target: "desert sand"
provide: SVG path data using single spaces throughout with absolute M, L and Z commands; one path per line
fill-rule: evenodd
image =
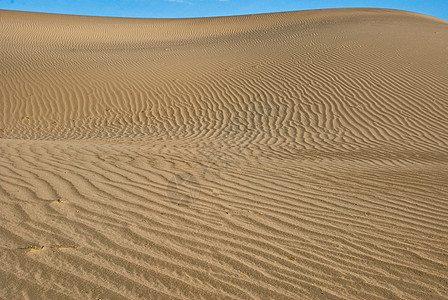
M 134 19 L 76 16 L 6 11 L 0 13 L 0 299 L 448 299 L 448 21 L 407 11 L 356 8 L 307 11 L 228 17 L 188 19 Z

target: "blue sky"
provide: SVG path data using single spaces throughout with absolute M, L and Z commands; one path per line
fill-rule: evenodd
M 72 14 L 106 16 L 133 17 L 152 17 L 167 18 L 235 15 L 294 10 L 340 7 L 380 7 L 393 8 L 416 11 L 448 20 L 448 0 L 354 0 L 349 1 L 339 0 L 0 0 L 0 9 L 20 10 Z

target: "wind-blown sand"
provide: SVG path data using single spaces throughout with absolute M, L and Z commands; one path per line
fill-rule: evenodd
M 448 22 L 416 13 L 384 9 L 336 9 L 231 17 L 194 19 L 124 19 L 0 11 L 0 298 L 12 299 L 439 299 L 448 298 Z

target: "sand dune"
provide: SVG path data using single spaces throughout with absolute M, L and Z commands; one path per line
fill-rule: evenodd
M 335 9 L 230 17 L 193 19 L 136 19 L 89 17 L 0 11 L 0 298 L 10 299 L 448 299 L 448 22 L 416 13 L 385 9 Z

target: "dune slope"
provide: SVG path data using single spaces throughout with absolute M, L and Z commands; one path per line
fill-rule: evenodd
M 0 11 L 0 299 L 426 299 L 448 299 L 448 21 L 405 11 L 360 8 L 307 11 L 232 17 L 193 19 L 133 19 L 88 17 Z

